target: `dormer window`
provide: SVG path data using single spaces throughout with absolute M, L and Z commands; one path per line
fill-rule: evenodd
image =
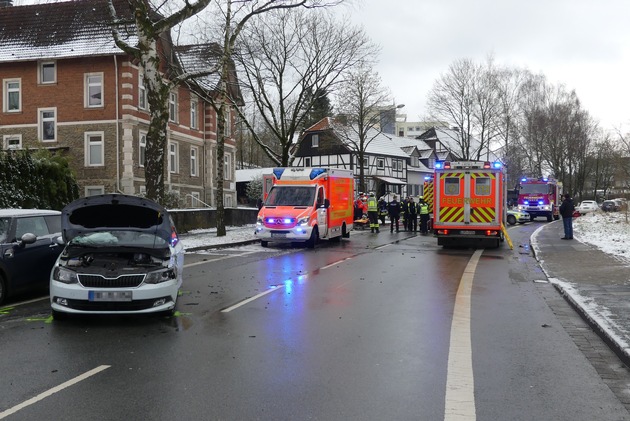
M 319 135 L 317 134 L 313 134 L 311 138 L 312 140 L 312 146 L 313 148 L 317 148 L 319 144 Z

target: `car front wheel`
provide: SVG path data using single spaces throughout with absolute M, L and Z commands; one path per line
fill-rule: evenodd
M 507 222 L 511 225 L 515 225 L 516 223 L 516 219 L 514 215 L 508 215 L 507 218 Z

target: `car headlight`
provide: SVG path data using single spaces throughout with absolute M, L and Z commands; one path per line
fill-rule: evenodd
M 78 283 L 78 276 L 76 272 L 63 267 L 58 266 L 54 268 L 52 276 L 53 280 L 61 282 L 67 284 L 71 284 Z
M 308 224 L 310 220 L 310 216 L 305 217 L 301 218 L 297 221 L 297 225 L 300 226 L 304 226 L 308 225 Z
M 146 276 L 144 282 L 148 284 L 156 284 L 176 279 L 176 270 L 177 269 L 173 268 L 166 269 L 150 272 Z

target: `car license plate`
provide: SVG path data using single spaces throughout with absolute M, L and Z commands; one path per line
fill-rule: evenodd
M 459 232 L 462 234 L 467 235 L 474 235 L 476 232 L 472 230 L 463 230 Z
M 286 238 L 287 234 L 285 233 L 273 233 L 272 231 L 271 236 L 273 238 Z
M 89 301 L 102 301 L 111 302 L 132 301 L 132 291 L 89 291 Z

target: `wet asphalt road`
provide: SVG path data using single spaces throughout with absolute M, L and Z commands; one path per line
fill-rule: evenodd
M 435 238 L 382 230 L 380 234 L 353 233 L 350 241 L 322 245 L 313 250 L 283 246 L 264 249 L 257 245 L 187 255 L 184 283 L 176 317 L 84 317 L 52 323 L 46 300 L 20 305 L 0 313 L 1 380 L 0 413 L 25 404 L 5 419 L 65 419 L 352 420 L 426 420 L 451 419 L 445 410 L 453 403 L 446 390 L 450 380 L 463 385 L 466 378 L 449 368 L 449 357 L 455 354 L 452 337 L 453 315 L 461 305 L 458 290 L 474 250 L 438 248 Z M 609 385 L 611 375 L 599 371 L 594 359 L 612 368 L 621 364 L 588 334 L 548 282 L 528 249 L 528 236 L 537 227 L 535 223 L 509 228 L 515 247 L 482 252 L 471 283 L 469 330 L 474 416 L 465 419 L 493 420 L 570 419 L 630 419 L 625 406 Z M 616 382 L 627 381 L 630 376 L 625 369 L 613 370 Z M 593 343 L 585 347 L 583 336 Z

